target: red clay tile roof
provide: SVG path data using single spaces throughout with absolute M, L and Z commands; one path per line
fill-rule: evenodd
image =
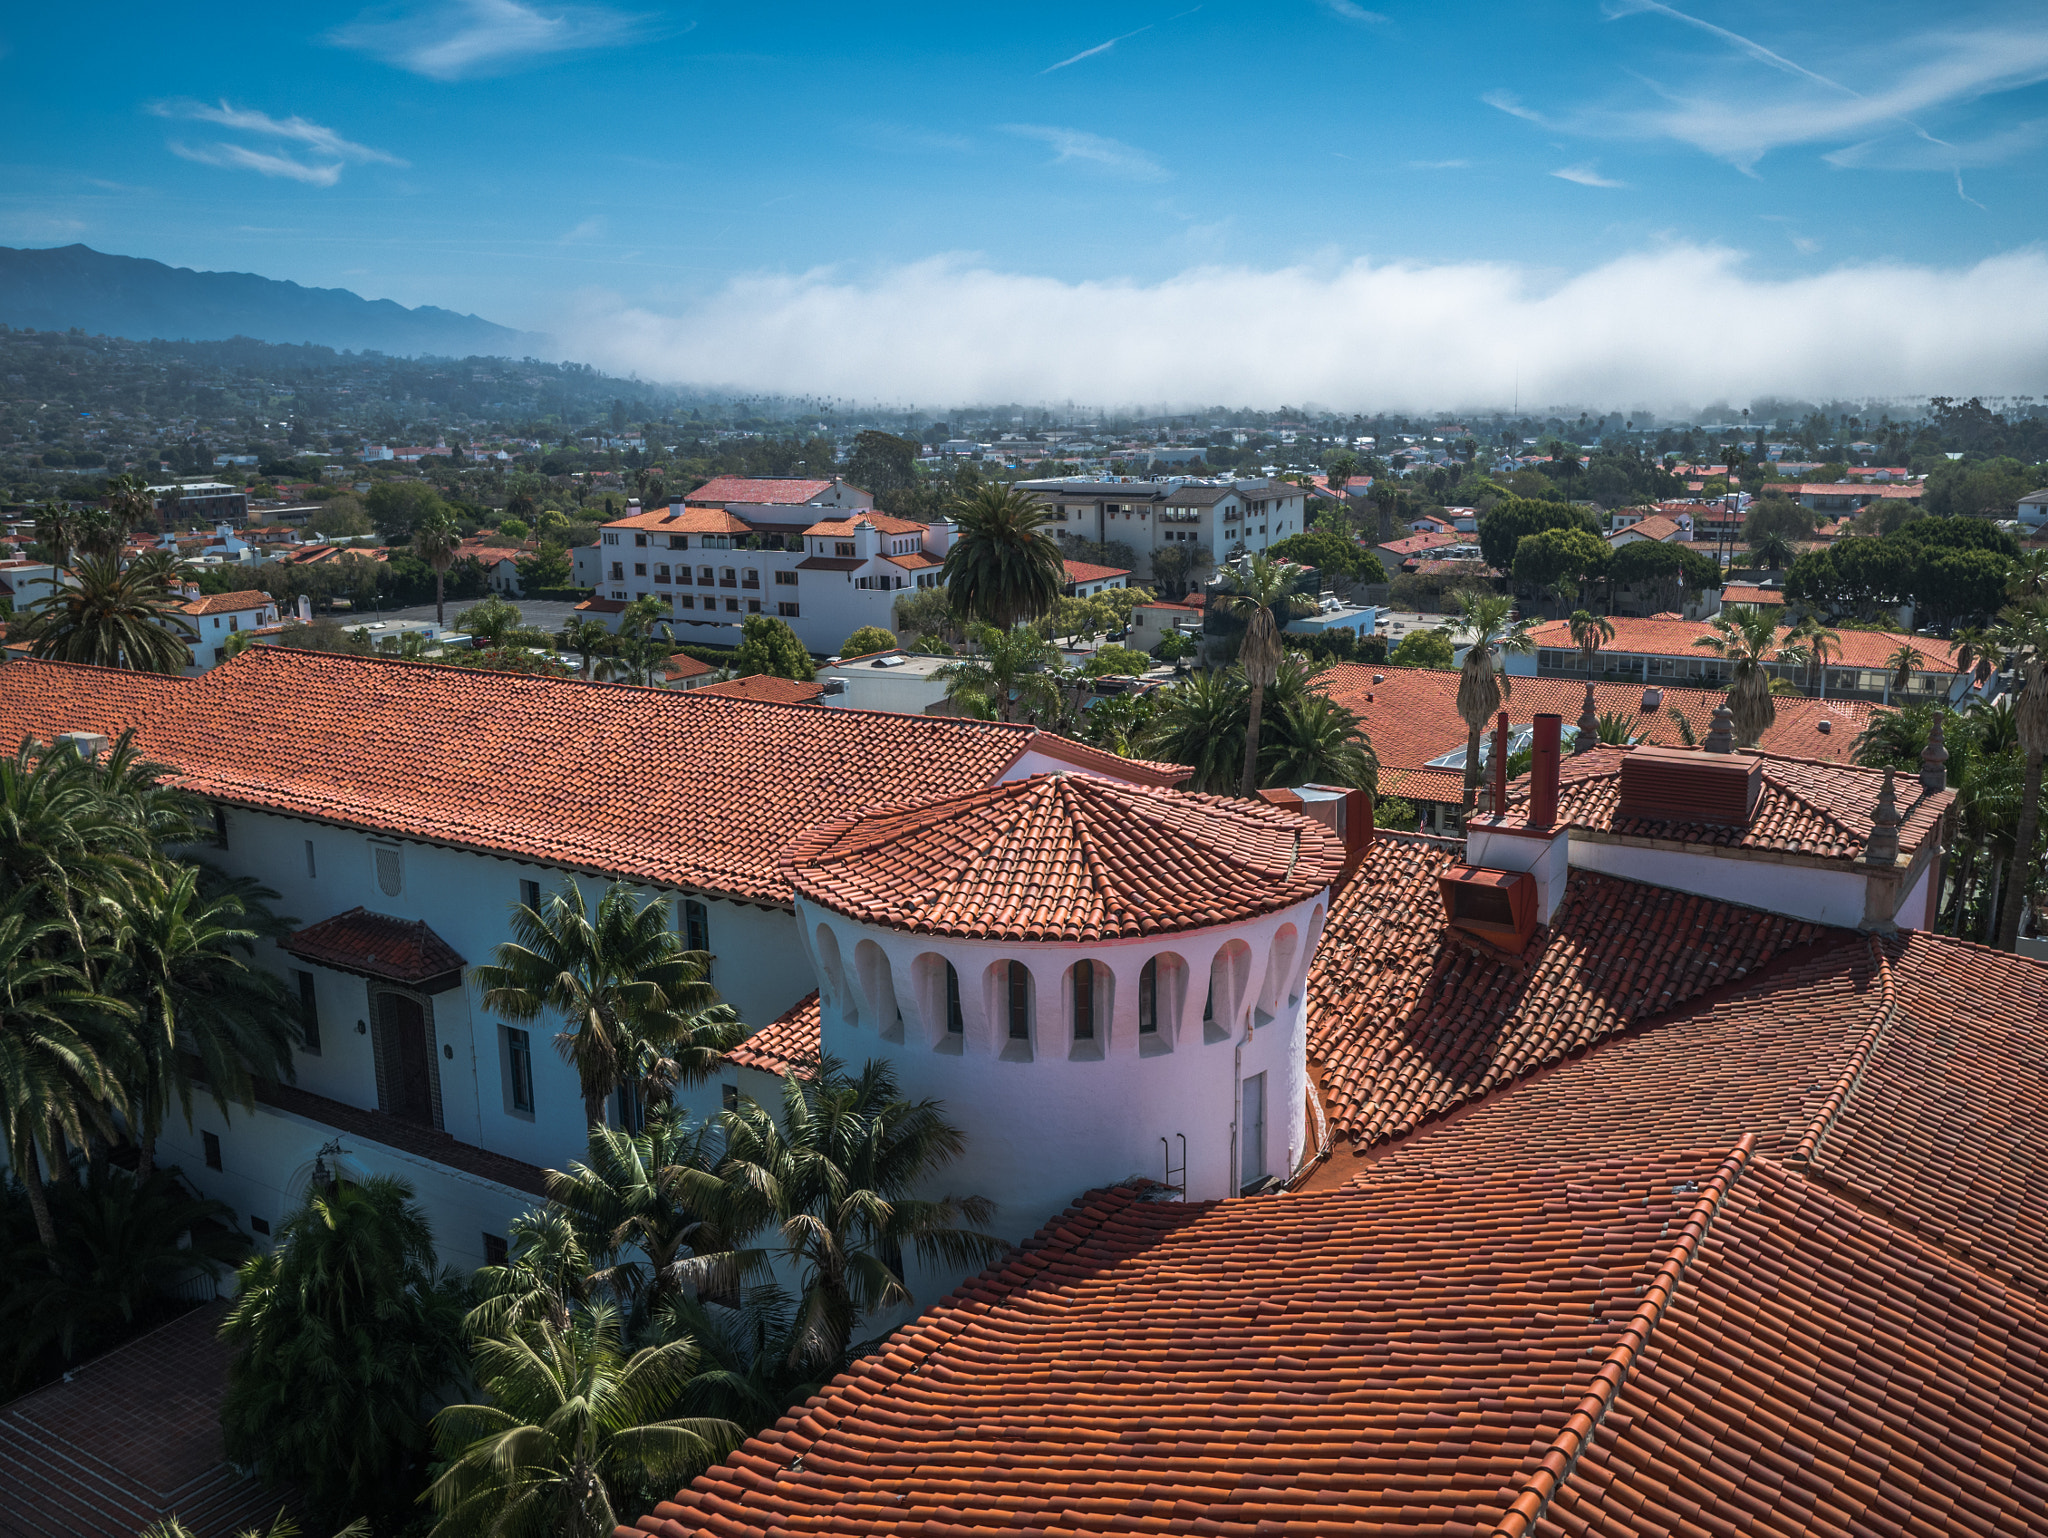
M 210 798 L 578 869 L 781 904 L 790 898 L 774 859 L 797 833 L 827 815 L 893 798 L 907 782 L 954 794 L 991 784 L 1031 753 L 1148 784 L 1175 783 L 1189 771 L 1111 755 L 1026 726 L 858 710 L 802 711 L 693 690 L 651 689 L 283 649 L 256 648 L 194 679 L 176 679 L 26 660 L 0 667 L 0 741 L 135 726 L 142 751 L 183 771 L 179 782 Z M 528 770 L 516 778 L 502 772 L 509 755 Z
M 1664 619 L 1646 619 L 1616 616 L 1609 620 L 1617 632 L 1613 639 L 1604 643 L 1602 653 L 1707 658 L 1714 656 L 1710 648 L 1694 645 L 1696 640 L 1717 635 L 1711 623 Z M 1883 669 L 1900 646 L 1910 646 L 1921 654 L 1924 670 L 1954 672 L 1952 643 L 1931 637 L 1847 629 L 1840 631 L 1841 647 L 1831 655 L 1828 667 Z M 1528 635 L 1534 646 L 1574 650 L 1566 620 L 1554 620 L 1532 626 Z M 1780 626 L 1778 637 L 1780 646 L 1787 642 L 1790 629 Z
M 1783 589 L 1741 584 L 1729 584 L 1722 589 L 1722 600 L 1725 605 L 1782 605 L 1787 601 Z
M 870 510 L 848 510 L 840 516 L 813 524 L 804 531 L 806 535 L 823 537 L 852 535 L 861 523 L 871 524 L 879 533 L 887 535 L 923 534 L 929 526 L 924 523 L 895 517 Z
M 700 695 L 746 699 L 785 705 L 802 705 L 815 703 L 823 694 L 823 683 L 797 681 L 764 674 L 737 678 L 706 686 L 696 691 Z
M 408 921 L 368 911 L 360 906 L 309 926 L 279 941 L 280 948 L 299 958 L 327 968 L 408 985 L 421 984 L 461 972 L 465 960 L 423 921 Z
M 951 798 L 883 806 L 822 824 L 794 841 L 780 863 L 791 886 L 816 903 L 865 922 L 926 934 L 1011 940 L 1081 942 L 1159 934 L 1231 923 L 1299 903 L 1334 881 L 1344 861 L 1341 842 L 1316 822 L 1256 802 L 1147 789 L 1087 776 L 1042 775 Z
M 1670 542 L 1682 532 L 1682 527 L 1675 518 L 1659 514 L 1639 519 L 1634 523 L 1607 536 L 1610 541 L 1630 533 L 1642 539 L 1658 542 Z
M 801 505 L 831 489 L 834 483 L 830 480 L 758 478 L 726 475 L 715 477 L 688 494 L 684 500 L 691 505 L 722 505 L 726 503 Z
M 883 558 L 907 570 L 925 570 L 944 566 L 944 558 L 920 550 L 909 554 L 884 556 Z
M 662 666 L 664 677 L 669 680 L 685 679 L 702 676 L 714 670 L 712 665 L 686 654 L 678 653 L 668 658 Z
M 602 527 L 609 529 L 627 529 L 678 534 L 746 534 L 751 532 L 750 525 L 720 508 L 686 506 L 678 516 L 671 516 L 670 507 L 663 505 L 605 523 Z
M 1516 959 L 1465 943 L 1445 928 L 1435 878 L 1464 857 L 1461 842 L 1382 834 L 1337 891 L 1308 979 L 1309 1058 L 1336 1138 L 1372 1146 L 1647 1018 L 1746 974 L 1787 949 L 1846 932 L 1589 871 L 1575 870 L 1552 924 Z
M 865 563 L 862 557 L 832 557 L 812 556 L 798 563 L 796 569 L 800 571 L 827 571 L 848 572 L 860 569 Z
M 821 1029 L 820 994 L 814 990 L 790 1009 L 726 1054 L 727 1062 L 780 1076 L 803 1069 L 817 1058 L 820 1049 Z
M 1130 575 L 1129 570 L 1069 560 L 1064 563 L 1066 581 L 1070 583 L 1092 583 Z
M 1560 773 L 1558 822 L 1575 828 L 1696 845 L 1776 851 L 1829 860 L 1852 860 L 1861 855 L 1871 834 L 1884 771 L 1761 754 L 1762 788 L 1748 826 L 1639 820 L 1619 818 L 1621 767 L 1628 750 L 1603 747 L 1564 760 Z M 1926 792 L 1915 776 L 1897 776 L 1894 783 L 1895 802 L 1903 820 L 1898 830 L 1901 855 L 1909 858 L 1932 835 L 1955 799 L 1955 791 Z M 1526 826 L 1527 778 L 1510 785 L 1506 825 Z
M 277 602 L 270 594 L 256 590 L 207 595 L 182 603 L 179 607 L 186 615 L 199 616 L 243 612 L 273 605 Z
M 1376 546 L 1378 550 L 1400 555 L 1418 555 L 1429 550 L 1463 542 L 1469 542 L 1471 536 L 1464 536 L 1453 533 L 1418 533 L 1387 543 Z
M 1905 485 L 1862 482 L 1848 483 L 1771 483 L 1767 489 L 1788 496 L 1811 495 L 1836 496 L 1840 495 L 1871 496 L 1885 499 L 1922 500 L 1924 487 L 1918 483 Z

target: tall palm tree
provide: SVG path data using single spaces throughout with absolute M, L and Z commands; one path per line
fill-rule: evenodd
M 1969 675 L 1973 687 L 1981 689 L 1997 671 L 2002 655 L 1988 627 L 1972 625 L 1958 628 L 1953 635 L 1955 670 L 1959 675 Z
M 935 670 L 932 677 L 946 685 L 948 699 L 985 719 L 1014 722 L 1019 719 L 1042 720 L 1059 712 L 1059 691 L 1055 673 L 1061 661 L 1057 646 L 1032 626 L 1019 625 L 1007 630 L 975 622 L 967 627 L 977 654 L 952 661 Z
M 2025 596 L 2001 612 L 1995 634 L 2000 647 L 2012 660 L 2020 676 L 2020 691 L 2013 707 L 2012 720 L 2024 765 L 2021 805 L 2011 865 L 1997 928 L 1997 945 L 2004 950 L 2016 950 L 2022 908 L 2041 880 L 2042 866 L 2037 850 L 2044 758 L 2048 758 L 2048 597 Z
M 155 1143 L 174 1097 L 189 1124 L 195 1076 L 224 1116 L 232 1102 L 253 1111 L 255 1083 L 294 1077 L 292 1053 L 300 1037 L 300 1008 L 276 974 L 253 964 L 254 945 L 287 932 L 290 925 L 271 914 L 266 902 L 276 895 L 245 880 L 208 882 L 198 866 L 170 866 L 141 889 L 126 908 L 109 990 L 139 1009 L 132 1042 L 137 1061 L 129 1113 L 145 1179 L 154 1166 Z
M 1143 740 L 1146 756 L 1193 767 L 1187 789 L 1210 794 L 1226 794 L 1241 773 L 1242 750 L 1248 712 L 1248 693 L 1240 674 L 1219 669 L 1193 673 L 1156 697 L 1161 705 Z
M 482 1338 L 475 1345 L 475 1376 L 489 1403 L 451 1405 L 434 1417 L 435 1447 L 448 1466 L 426 1493 L 436 1512 L 435 1538 L 532 1534 L 560 1538 L 608 1538 L 633 1511 L 681 1484 L 741 1440 L 740 1428 L 722 1419 L 666 1417 L 696 1371 L 700 1352 L 687 1337 L 625 1353 L 615 1308 L 600 1303 L 561 1326 L 547 1320 L 508 1338 Z
M 823 1055 L 808 1078 L 785 1077 L 779 1115 L 749 1101 L 721 1116 L 727 1151 L 718 1173 L 734 1196 L 737 1232 L 766 1230 L 769 1245 L 727 1256 L 699 1255 L 684 1269 L 694 1276 L 734 1273 L 761 1278 L 773 1270 L 796 1278 L 800 1296 L 789 1363 L 797 1367 L 841 1360 L 863 1316 L 912 1300 L 903 1265 L 906 1250 L 928 1264 L 971 1269 L 987 1265 L 1007 1252 L 1008 1245 L 980 1228 L 994 1216 L 993 1204 L 978 1196 L 918 1197 L 964 1149 L 964 1137 L 935 1101 L 906 1102 L 888 1063 L 872 1059 L 854 1076 L 836 1059 Z
M 495 964 L 472 968 L 471 980 L 482 992 L 483 1005 L 509 1021 L 532 1022 L 551 1012 L 564 1018 L 555 1040 L 558 1051 L 577 1070 L 587 1124 L 602 1122 L 605 1100 L 624 1086 L 639 1093 L 703 1079 L 745 1032 L 706 978 L 711 958 L 687 949 L 671 924 L 669 904 L 659 898 L 637 907 L 632 889 L 620 882 L 608 887 L 592 914 L 578 885 L 570 879 L 537 910 L 520 904 L 512 910 L 514 940 L 497 947 Z
M 1840 633 L 1826 627 L 1812 614 L 1808 613 L 1793 627 L 1781 654 L 1786 660 L 1804 663 L 1808 667 L 1810 675 L 1818 680 L 1818 698 L 1826 699 L 1826 667 L 1831 657 L 1839 659 L 1842 649 Z
M 602 621 L 592 618 L 578 619 L 572 616 L 563 623 L 556 639 L 562 650 L 576 653 L 580 659 L 582 675 L 587 679 L 592 676 L 593 660 L 611 643 L 611 632 Z
M 138 528 L 156 514 L 155 504 L 150 495 L 147 481 L 140 474 L 128 473 L 109 478 L 105 485 L 104 492 L 109 510 L 120 524 L 124 533 Z
M 954 612 L 1006 631 L 1023 621 L 1034 620 L 1052 608 L 1066 583 L 1064 561 L 1046 526 L 1047 508 L 1027 492 L 991 482 L 952 503 L 952 514 L 958 528 L 940 574 Z
M 1711 622 L 1715 633 L 1698 639 L 1694 644 L 1708 649 L 1732 663 L 1728 697 L 1737 744 L 1752 747 L 1776 718 L 1767 664 L 1778 655 L 1778 630 L 1775 612 L 1762 606 L 1737 605 L 1726 606 Z
M 1482 776 L 1480 758 L 1480 739 L 1513 688 L 1502 662 L 1507 655 L 1526 655 L 1533 649 L 1527 620 L 1510 620 L 1512 601 L 1505 595 L 1481 590 L 1460 589 L 1453 593 L 1460 610 L 1460 629 L 1470 637 L 1455 701 L 1458 713 L 1468 728 L 1464 804 L 1468 814 L 1473 807 Z
M 1888 692 L 1902 692 L 1908 689 L 1915 671 L 1923 664 L 1922 654 L 1909 643 L 1902 643 L 1888 654 L 1884 664 L 1888 674 Z
M 428 1442 L 424 1413 L 460 1370 L 464 1288 L 454 1273 L 437 1271 L 431 1227 L 404 1181 L 382 1175 L 310 1192 L 307 1203 L 280 1223 L 273 1248 L 241 1266 L 234 1303 L 219 1333 L 235 1350 L 220 1418 L 228 1457 L 273 1481 L 297 1485 L 317 1512 L 335 1514 L 403 1503 L 412 1484 L 409 1473 Z
M 1313 601 L 1296 592 L 1297 569 L 1259 553 L 1232 569 L 1227 578 L 1233 591 L 1216 599 L 1217 608 L 1244 617 L 1246 628 L 1237 659 L 1250 690 L 1243 764 L 1240 776 L 1239 795 L 1250 798 L 1258 787 L 1258 756 L 1265 692 L 1275 681 L 1282 655 L 1276 611 L 1285 611 L 1290 618 L 1314 611 Z
M 461 536 L 453 518 L 444 508 L 436 507 L 420 518 L 414 529 L 411 544 L 412 554 L 434 570 L 436 589 L 436 626 L 445 626 L 445 577 L 461 544 Z
M 1588 680 L 1593 679 L 1596 656 L 1604 643 L 1613 640 L 1616 632 L 1610 620 L 1584 609 L 1577 609 L 1567 619 L 1569 633 L 1573 643 L 1581 651 L 1583 670 Z
M 1379 545 L 1392 544 L 1395 540 L 1394 515 L 1402 497 L 1402 491 L 1390 475 L 1376 475 L 1368 493 L 1375 506 L 1378 517 Z
M 123 569 L 116 554 L 84 556 L 77 561 L 71 583 L 60 585 L 27 607 L 25 621 L 15 634 L 30 641 L 31 657 L 167 674 L 182 673 L 192 662 L 191 648 L 198 639 L 197 629 L 179 607 L 185 600 L 176 583 L 180 572 L 173 555 L 151 551 Z

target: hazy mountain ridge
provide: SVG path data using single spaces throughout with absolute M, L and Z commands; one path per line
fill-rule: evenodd
M 257 275 L 175 268 L 151 259 L 112 255 L 78 244 L 55 249 L 0 248 L 0 322 L 40 330 L 78 329 L 139 340 L 223 340 L 240 335 L 274 343 L 314 343 L 350 351 L 372 350 L 394 355 L 543 356 L 554 351 L 549 338 L 432 306 L 409 309 L 390 300 L 368 300 L 348 290 L 313 288 Z

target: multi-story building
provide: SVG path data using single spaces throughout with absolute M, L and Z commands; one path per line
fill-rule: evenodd
M 1117 542 L 1129 545 L 1138 557 L 1133 579 L 1143 582 L 1152 576 L 1152 552 L 1178 545 L 1205 549 L 1214 562 L 1264 550 L 1281 540 L 1305 531 L 1307 491 L 1294 483 L 1273 479 L 1215 481 L 1173 479 L 1158 481 L 1025 480 L 1016 484 L 1049 507 L 1049 526 L 1055 534 L 1092 542 Z

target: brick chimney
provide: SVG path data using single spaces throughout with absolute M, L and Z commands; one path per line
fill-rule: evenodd
M 1533 719 L 1533 743 L 1532 774 L 1529 807 L 1529 821 L 1532 828 L 1548 829 L 1556 822 L 1559 791 L 1562 716 L 1554 713 L 1538 713 Z

